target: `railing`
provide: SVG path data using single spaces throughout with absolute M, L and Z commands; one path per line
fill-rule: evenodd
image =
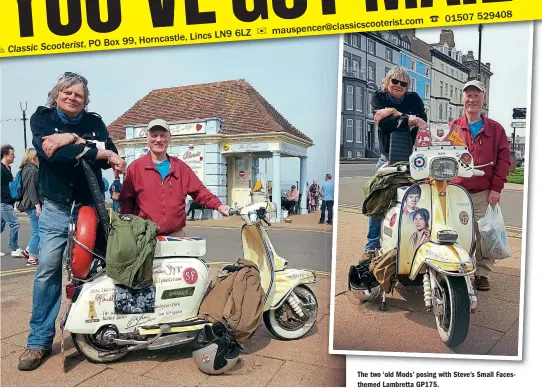
M 354 67 L 343 67 L 343 76 L 348 77 L 364 80 L 366 79 L 366 73 L 365 69 Z

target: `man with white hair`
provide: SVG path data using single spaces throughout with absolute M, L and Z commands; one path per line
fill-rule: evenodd
M 469 191 L 473 201 L 476 233 L 476 251 L 477 269 L 475 275 L 475 286 L 478 291 L 489 291 L 490 287 L 488 277 L 494 267 L 494 260 L 482 256 L 479 233 L 477 223 L 485 214 L 489 203 L 494 206 L 500 202 L 500 196 L 510 168 L 511 156 L 507 136 L 503 127 L 497 122 L 484 116 L 482 110 L 486 97 L 484 84 L 478 80 L 467 81 L 463 88 L 463 102 L 465 114 L 451 123 L 459 133 L 474 159 L 474 165 L 484 165 L 492 162 L 493 164 L 482 168 L 484 175 L 471 178 L 457 178 L 452 182 L 459 184 Z

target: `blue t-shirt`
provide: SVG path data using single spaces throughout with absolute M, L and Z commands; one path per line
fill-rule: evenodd
M 468 123 L 470 131 L 471 131 L 473 140 L 477 135 L 478 135 L 481 130 L 483 126 L 483 120 L 479 120 L 477 121 L 472 123 Z
M 326 201 L 333 201 L 334 199 L 334 182 L 330 180 L 328 181 L 324 181 L 321 186 L 321 188 L 323 192 L 323 200 Z
M 160 174 L 161 174 L 162 180 L 164 180 L 168 173 L 171 167 L 169 159 L 167 159 L 162 162 L 157 163 L 157 162 L 154 163 Z

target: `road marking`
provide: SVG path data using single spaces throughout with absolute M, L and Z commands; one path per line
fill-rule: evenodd
M 295 228 L 277 227 L 275 228 L 271 227 L 267 227 L 266 230 L 267 232 L 272 231 L 284 230 L 285 231 L 311 232 L 320 233 L 332 233 L 332 231 L 330 230 L 321 230 L 301 229 Z M 193 225 L 187 225 L 187 228 L 192 228 L 215 229 L 238 230 L 240 230 L 240 227 L 227 227 L 215 226 Z
M 30 268 L 26 268 L 10 270 L 0 271 L 0 277 L 5 276 L 17 274 L 29 273 L 37 271 L 36 270 L 35 266 Z M 235 264 L 231 262 L 208 262 L 207 264 L 210 266 L 223 266 L 233 264 Z M 328 276 L 330 276 L 330 272 L 324 271 L 314 271 L 317 275 Z M 65 265 L 64 264 L 63 269 L 65 269 Z

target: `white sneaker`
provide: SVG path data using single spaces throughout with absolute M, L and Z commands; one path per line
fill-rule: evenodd
M 16 250 L 11 252 L 11 256 L 14 257 L 24 257 L 22 250 L 19 248 Z
M 0 257 L 6 256 L 5 255 L 5 253 L 4 252 L 0 252 Z

